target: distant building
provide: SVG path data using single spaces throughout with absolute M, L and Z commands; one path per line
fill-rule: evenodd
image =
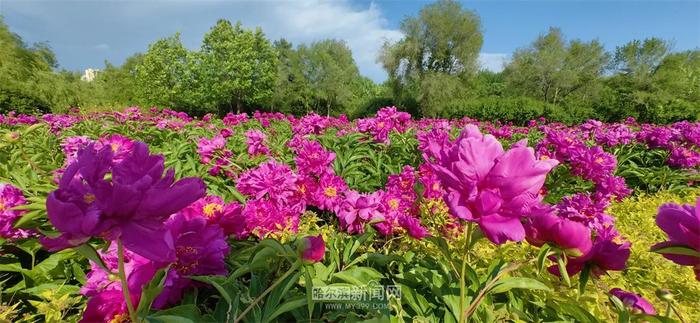
M 92 82 L 100 71 L 101 70 L 89 68 L 85 70 L 83 75 L 81 76 L 81 80 L 88 82 Z

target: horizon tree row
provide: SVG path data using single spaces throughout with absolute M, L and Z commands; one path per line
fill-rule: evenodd
M 697 120 L 700 115 L 700 49 L 673 52 L 671 42 L 656 38 L 633 40 L 608 53 L 599 40 L 567 39 L 559 28 L 551 28 L 528 45 L 516 50 L 501 73 L 481 69 L 478 59 L 483 42 L 481 22 L 478 15 L 453 1 L 440 1 L 423 7 L 417 16 L 404 18 L 400 28 L 405 37 L 397 42 L 385 43 L 377 59 L 387 72 L 388 79 L 380 85 L 361 75 L 350 49 L 344 41 L 329 39 L 295 46 L 285 39 L 270 41 L 260 28 L 250 30 L 221 18 L 204 36 L 199 50 L 191 50 L 182 45 L 179 33 L 153 42 L 145 53 L 134 54 L 118 67 L 108 62 L 93 82 L 82 82 L 78 73 L 59 69 L 59 65 L 50 47 L 44 43 L 28 46 L 0 20 L 0 60 L 0 114 L 9 111 L 63 111 L 72 106 L 90 107 L 161 106 L 196 114 L 236 112 L 259 110 L 299 114 L 314 112 L 324 115 L 346 114 L 352 118 L 372 114 L 381 106 L 395 105 L 417 117 L 456 117 L 467 116 L 520 123 L 542 116 L 555 120 L 571 123 L 593 118 L 609 121 L 620 120 L 631 116 L 643 121 L 668 122 L 686 119 Z

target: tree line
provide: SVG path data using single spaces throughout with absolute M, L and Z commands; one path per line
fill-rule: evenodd
M 132 55 L 120 67 L 107 63 L 92 82 L 81 81 L 79 72 L 59 70 L 55 56 L 47 44 L 27 45 L 0 20 L 0 113 L 11 110 L 42 111 L 64 111 L 72 106 L 93 107 L 156 106 L 173 108 L 195 114 L 237 112 L 258 110 L 298 114 L 313 112 L 325 115 L 348 114 L 351 118 L 372 114 L 382 106 L 395 105 L 417 117 L 473 117 L 522 123 L 541 116 L 564 122 L 577 122 L 590 118 L 612 121 L 632 116 L 644 121 L 669 122 L 686 119 L 697 120 L 700 115 L 700 49 L 673 53 L 671 42 L 656 38 L 631 41 L 608 53 L 598 40 L 567 39 L 560 29 L 551 28 L 525 47 L 516 50 L 501 72 L 496 73 L 481 69 L 478 59 L 483 41 L 480 18 L 477 14 L 452 1 L 440 1 L 423 7 L 416 17 L 406 17 L 399 26 L 405 37 L 396 42 L 386 42 L 377 60 L 387 72 L 388 79 L 380 85 L 361 75 L 345 41 L 330 39 L 296 46 L 284 39 L 270 41 L 260 28 L 251 30 L 221 19 L 205 34 L 198 50 L 184 48 L 178 34 L 151 43 L 146 52 Z

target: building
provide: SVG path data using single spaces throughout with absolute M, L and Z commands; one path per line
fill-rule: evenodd
M 83 75 L 81 76 L 81 80 L 88 82 L 92 82 L 100 71 L 101 70 L 89 68 L 85 70 Z

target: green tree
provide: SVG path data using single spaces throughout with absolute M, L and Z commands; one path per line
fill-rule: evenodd
M 400 29 L 406 37 L 395 43 L 386 43 L 379 58 L 387 73 L 395 96 L 401 103 L 417 99 L 421 100 L 421 109 L 426 110 L 431 102 L 444 101 L 447 97 L 435 98 L 434 95 L 449 96 L 454 95 L 454 91 L 435 91 L 438 82 L 445 81 L 448 88 L 455 88 L 456 84 L 468 78 L 478 71 L 478 57 L 483 41 L 479 17 L 473 12 L 462 8 L 460 4 L 454 1 L 441 1 L 423 7 L 417 17 L 408 17 L 403 20 Z M 422 86 L 425 80 L 429 87 Z
M 93 83 L 99 84 L 103 89 L 103 95 L 108 104 L 114 106 L 119 106 L 140 105 L 142 100 L 139 99 L 138 87 L 136 86 L 137 80 L 137 68 L 142 62 L 145 56 L 144 54 L 138 53 L 127 58 L 121 66 L 117 66 L 105 61 L 105 67 L 97 76 Z
M 236 111 L 240 112 L 245 105 L 257 107 L 268 102 L 272 95 L 277 76 L 277 55 L 272 45 L 259 28 L 253 31 L 243 29 L 239 21 L 234 27 L 229 21 L 222 19 L 204 36 L 201 53 L 203 81 L 207 86 L 210 99 L 221 107 L 225 107 L 231 112 L 235 106 Z
M 556 28 L 550 28 L 548 33 L 540 36 L 527 48 L 516 50 L 511 61 L 504 71 L 507 86 L 514 94 L 533 97 L 548 103 L 558 104 L 572 96 L 576 97 L 575 105 L 589 104 L 592 98 L 599 89 L 600 80 L 609 61 L 609 57 L 600 43 L 596 40 L 585 42 L 578 40 L 566 41 L 560 30 Z
M 305 114 L 312 110 L 313 102 L 313 92 L 304 72 L 304 65 L 298 51 L 294 49 L 292 44 L 283 38 L 273 43 L 278 56 L 278 70 L 277 79 L 271 102 L 271 110 L 296 114 Z
M 174 108 L 184 108 L 188 105 L 186 95 L 193 87 L 183 76 L 189 73 L 190 61 L 194 54 L 189 52 L 181 43 L 179 32 L 173 36 L 159 40 L 150 45 L 147 52 L 135 68 L 135 76 L 138 92 L 141 102 L 150 105 L 164 106 Z
M 638 87 L 647 87 L 651 86 L 652 78 L 657 69 L 664 59 L 670 53 L 670 44 L 662 39 L 656 38 L 650 38 L 643 41 L 638 40 L 634 40 L 622 46 L 617 47 L 612 62 L 612 69 L 624 76 Z
M 344 41 L 332 40 L 324 40 L 312 43 L 309 47 L 301 46 L 298 50 L 302 58 L 304 73 L 310 84 L 315 98 L 315 110 L 329 115 L 338 112 L 344 107 L 348 107 L 354 97 L 353 85 L 360 78 L 359 71 L 352 56 L 352 52 Z
M 635 40 L 617 48 L 612 66 L 618 73 L 608 79 L 605 99 L 597 109 L 608 119 L 614 120 L 632 116 L 647 122 L 670 122 L 682 120 L 697 120 L 700 116 L 700 51 L 696 50 L 674 53 L 670 53 L 668 42 L 653 38 L 642 41 Z

